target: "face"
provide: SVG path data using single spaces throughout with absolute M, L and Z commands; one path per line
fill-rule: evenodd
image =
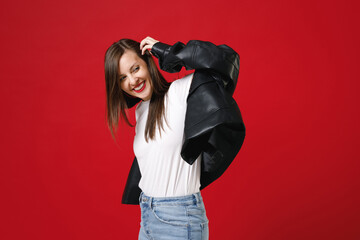
M 126 50 L 119 60 L 119 65 L 120 83 L 121 89 L 131 96 L 137 97 L 145 101 L 149 100 L 151 99 L 152 91 L 151 78 L 146 62 L 139 57 L 137 55 L 134 51 Z

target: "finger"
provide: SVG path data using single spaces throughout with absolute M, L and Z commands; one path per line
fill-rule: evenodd
M 142 49 L 145 43 L 145 40 L 147 39 L 143 39 L 140 43 L 140 49 Z
M 142 49 L 142 56 L 144 54 L 146 50 L 150 50 L 151 48 L 151 46 L 147 45 L 145 45 Z
M 144 38 L 140 43 L 140 49 L 142 49 L 146 43 L 146 38 Z
M 145 53 L 145 51 L 147 51 L 151 52 L 152 46 L 153 45 L 146 45 L 144 48 L 143 52 Z
M 148 36 L 149 37 L 144 38 L 140 43 L 140 48 L 141 50 L 144 46 L 144 45 L 148 44 L 152 45 L 156 42 L 158 41 L 154 39 Z
M 143 48 L 145 44 L 150 43 L 150 42 L 152 39 L 152 38 L 148 36 L 149 37 L 144 38 L 140 43 L 140 49 L 142 49 Z
M 145 46 L 144 46 L 139 49 L 141 49 L 141 53 L 143 56 L 144 52 L 145 48 L 146 50 Z

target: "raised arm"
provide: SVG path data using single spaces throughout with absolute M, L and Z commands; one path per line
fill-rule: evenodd
M 180 71 L 183 66 L 188 70 L 196 69 L 197 70 L 207 70 L 219 73 L 227 90 L 233 92 L 237 82 L 239 71 L 239 55 L 231 48 L 225 44 L 216 46 L 216 45 L 210 42 L 198 40 L 190 40 L 186 45 L 181 42 L 177 42 L 173 46 L 160 42 L 156 42 L 151 49 L 151 53 L 159 59 L 159 65 L 162 70 L 172 73 Z

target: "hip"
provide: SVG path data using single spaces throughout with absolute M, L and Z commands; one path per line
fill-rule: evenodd
M 189 195 L 177 197 L 151 197 L 146 195 L 142 192 L 140 195 L 139 200 L 141 211 L 141 218 L 139 238 L 140 239 L 208 239 L 209 230 L 208 227 L 208 220 L 206 213 L 205 206 L 200 192 Z

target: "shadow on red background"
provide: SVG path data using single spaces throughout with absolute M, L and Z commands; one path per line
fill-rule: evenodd
M 203 1 L 184 1 L 171 3 L 167 1 L 53 1 L 22 1 L 2 1 L 0 9 L 1 40 L 0 89 L 2 115 L 1 119 L 0 184 L 1 188 L 0 239 L 8 240 L 19 239 L 136 239 L 140 225 L 140 211 L 138 206 L 121 205 L 121 196 L 133 157 L 132 144 L 134 129 L 123 124 L 119 133 L 119 144 L 114 143 L 105 123 L 105 87 L 103 65 L 105 50 L 114 42 L 124 37 L 139 40 L 149 36 L 169 44 L 196 39 L 232 46 L 240 55 L 240 74 L 235 96 L 242 112 L 247 131 L 244 145 L 232 165 L 222 177 L 202 192 L 210 222 L 210 239 L 240 239 L 244 240 L 275 239 L 360 239 L 359 182 L 359 77 L 359 7 L 357 1 Z M 164 74 L 170 81 L 187 74 L 184 70 L 179 74 Z

